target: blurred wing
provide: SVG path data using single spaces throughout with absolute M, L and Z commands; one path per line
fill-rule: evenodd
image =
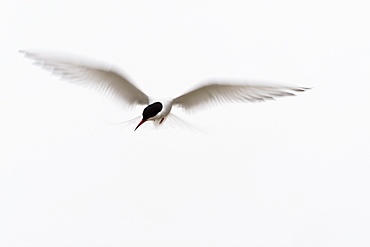
M 228 102 L 259 102 L 268 100 L 272 100 L 278 97 L 289 96 L 294 96 L 294 92 L 302 92 L 310 88 L 287 86 L 250 84 L 223 84 L 214 83 L 206 85 L 197 88 L 174 99 L 173 104 L 184 109 L 189 111 L 208 106 Z
M 122 101 L 128 105 L 141 104 L 148 104 L 149 102 L 148 96 L 145 94 L 123 76 L 109 68 L 104 68 L 101 66 L 88 65 L 79 61 L 73 60 L 70 58 L 53 55 L 43 55 L 32 53 L 25 51 L 21 51 L 26 57 L 34 60 L 35 64 L 39 65 L 43 68 L 49 70 L 54 74 L 66 80 L 77 83 L 90 85 L 105 93 Z

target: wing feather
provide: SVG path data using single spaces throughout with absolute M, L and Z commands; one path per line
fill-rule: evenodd
M 33 59 L 35 64 L 40 66 L 45 69 L 50 71 L 61 78 L 76 83 L 85 84 L 96 88 L 106 94 L 126 103 L 128 106 L 138 104 L 142 105 L 150 103 L 148 96 L 139 89 L 122 75 L 110 68 L 105 68 L 100 65 L 98 66 L 71 59 L 71 58 L 54 55 L 43 55 L 25 51 L 21 51 L 28 58 Z
M 291 96 L 295 96 L 294 92 L 303 92 L 309 88 L 289 86 L 284 86 L 264 84 L 242 83 L 229 84 L 227 83 L 211 83 L 199 87 L 174 99 L 173 104 L 184 109 L 184 110 L 191 111 L 204 107 L 228 102 L 259 102 L 269 100 L 273 100 L 278 97 Z

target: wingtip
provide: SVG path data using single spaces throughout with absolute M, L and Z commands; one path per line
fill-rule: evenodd
M 25 50 L 19 50 L 17 51 L 23 55 L 23 56 L 27 58 L 31 58 L 35 56 L 35 55 Z
M 292 91 L 299 92 L 304 92 L 308 90 L 312 89 L 312 86 L 311 88 L 305 87 L 301 87 L 297 88 L 291 89 Z

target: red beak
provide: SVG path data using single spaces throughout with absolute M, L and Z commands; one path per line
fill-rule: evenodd
M 134 131 L 136 131 L 137 128 L 145 122 L 148 120 L 141 120 L 139 124 L 137 126 Z

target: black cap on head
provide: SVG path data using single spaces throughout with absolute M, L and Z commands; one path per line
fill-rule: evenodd
M 155 102 L 155 103 L 148 105 L 144 110 L 142 116 L 143 114 L 143 120 L 146 120 L 157 115 L 163 108 L 163 105 L 159 102 Z

